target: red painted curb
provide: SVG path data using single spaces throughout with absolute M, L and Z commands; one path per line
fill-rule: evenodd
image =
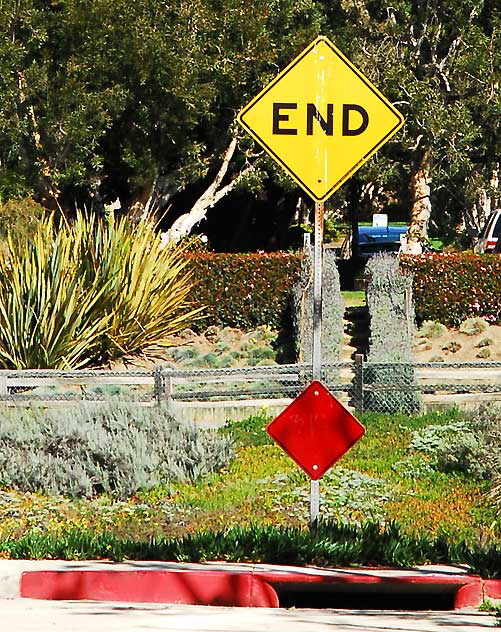
M 211 571 L 112 571 L 38 571 L 24 572 L 21 577 L 20 596 L 27 598 L 57 600 L 106 600 L 132 602 L 163 602 L 199 605 L 259 607 L 279 608 L 278 598 L 274 589 L 260 577 L 249 573 L 234 573 Z
M 459 587 L 456 593 L 454 601 L 454 609 L 460 609 L 470 607 L 476 607 L 480 606 L 484 598 L 483 587 L 483 583 L 481 579 L 477 579 L 477 581 L 470 582 Z
M 497 599 L 501 599 L 501 580 L 492 579 L 490 580 L 484 580 L 484 586 L 485 596 L 488 598 Z
M 37 599 L 66 600 L 106 600 L 132 602 L 180 603 L 185 604 L 276 608 L 280 606 L 278 593 L 287 586 L 300 591 L 302 586 L 317 584 L 323 590 L 343 585 L 348 592 L 352 586 L 355 591 L 363 592 L 365 585 L 373 594 L 380 586 L 383 593 L 398 593 L 400 588 L 407 593 L 438 593 L 442 591 L 454 595 L 454 608 L 478 607 L 486 596 L 495 599 L 501 598 L 501 580 L 483 580 L 477 576 L 426 571 L 395 571 L 390 575 L 387 570 L 327 569 L 298 568 L 293 570 L 289 568 L 269 570 L 257 567 L 251 570 L 234 571 L 205 569 L 201 570 L 75 570 L 27 571 L 21 574 L 20 596 Z

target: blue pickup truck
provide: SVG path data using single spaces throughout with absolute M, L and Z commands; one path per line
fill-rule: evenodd
M 384 227 L 366 226 L 358 226 L 358 248 L 354 248 L 353 237 L 351 230 L 346 237 L 341 249 L 340 255 L 342 259 L 347 259 L 351 258 L 355 255 L 363 259 L 367 259 L 379 253 L 397 253 L 400 249 L 401 244 L 400 237 L 408 232 L 408 226 L 388 226 Z

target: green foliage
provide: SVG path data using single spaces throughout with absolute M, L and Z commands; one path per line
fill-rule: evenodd
M 324 519 L 353 525 L 366 521 L 384 521 L 386 517 L 384 506 L 387 501 L 392 500 L 395 496 L 395 491 L 392 485 L 387 482 L 357 471 L 338 466 L 328 471 L 321 479 L 320 488 L 320 512 Z M 310 512 L 309 504 L 310 496 L 309 481 L 303 472 L 294 469 L 289 475 L 279 474 L 269 481 L 268 489 L 273 495 L 273 511 L 280 513 L 287 512 L 290 516 L 297 517 L 299 522 L 306 522 Z
M 501 324 L 501 303 L 498 299 L 501 295 L 501 257 L 494 255 L 476 255 L 469 253 L 442 253 L 422 256 L 402 256 L 401 261 L 403 269 L 413 274 L 413 292 L 417 321 L 437 320 L 449 326 L 458 326 L 466 320 L 479 318 L 491 324 Z
M 32 239 L 15 243 L 9 239 L 7 254 L 0 259 L 0 365 L 4 368 L 79 368 L 98 355 L 99 342 L 106 334 L 109 318 L 102 304 L 104 294 L 109 291 L 109 284 L 103 285 L 98 278 L 86 280 L 74 241 L 64 231 L 54 232 L 52 218 L 39 223 L 36 233 Z
M 6 255 L 0 259 L 0 365 L 6 368 L 78 368 L 92 362 L 97 363 L 136 351 L 152 344 L 167 346 L 171 335 L 193 323 L 198 310 L 192 310 L 187 298 L 190 288 L 190 279 L 181 250 L 162 249 L 160 239 L 145 221 L 134 226 L 124 218 L 115 221 L 113 217 L 104 220 L 78 213 L 74 224 L 55 227 L 53 216 L 40 221 L 31 239 L 15 241 L 9 237 Z
M 437 338 L 447 333 L 447 327 L 439 322 L 433 321 L 424 321 L 419 329 L 418 334 L 420 337 L 429 338 Z
M 488 497 L 492 503 L 495 509 L 497 518 L 496 519 L 496 523 L 498 530 L 501 530 L 501 457 L 498 457 L 498 471 L 494 475 L 493 480 L 493 484 L 489 492 Z
M 476 355 L 476 357 L 482 359 L 486 359 L 491 357 L 491 352 L 490 348 L 486 347 L 481 348 L 479 351 Z
M 412 307 L 410 313 L 406 314 L 404 296 L 406 291 L 410 290 L 412 283 L 412 276 L 401 274 L 399 267 L 398 260 L 394 257 L 387 255 L 372 257 L 367 266 L 368 281 L 367 294 L 367 300 L 371 321 L 371 331 L 370 360 L 375 362 L 390 361 L 396 362 L 403 361 L 409 361 L 411 357 L 411 337 L 414 326 Z
M 397 144 L 389 144 L 386 151 L 365 167 L 365 181 L 383 180 L 398 186 L 399 179 L 414 172 L 421 156 L 429 150 L 433 163 L 433 182 L 430 201 L 440 212 L 433 218 L 450 236 L 461 217 L 461 209 L 473 207 L 482 189 L 489 190 L 489 175 L 495 167 L 499 150 L 500 101 L 489 97 L 499 78 L 500 9 L 492 4 L 484 4 L 477 9 L 461 0 L 453 0 L 447 3 L 422 3 L 399 0 L 388 7 L 381 3 L 345 3 L 351 8 L 353 61 L 361 65 L 387 97 L 393 95 L 407 122 Z M 344 35 L 349 28 L 344 25 L 332 31 Z M 334 8 L 330 16 L 338 17 Z
M 190 255 L 187 260 L 195 282 L 190 294 L 190 299 L 195 303 L 207 306 L 204 324 L 209 325 L 236 327 L 248 330 L 264 324 L 277 330 L 284 324 L 292 288 L 298 277 L 301 261 L 301 255 L 278 253 L 235 254 L 201 253 Z
M 477 348 L 487 347 L 493 344 L 493 342 L 494 342 L 492 338 L 482 338 L 484 339 L 480 340 L 476 346 L 477 346 Z
M 485 577 L 500 577 L 501 549 L 492 545 L 469 547 L 462 541 L 451 541 L 442 536 L 434 538 L 407 536 L 396 523 L 352 525 L 324 521 L 313 530 L 267 526 L 232 527 L 221 531 L 203 531 L 175 539 L 154 538 L 148 542 L 119 539 L 110 533 L 96 534 L 90 531 L 75 531 L 56 537 L 31 532 L 21 538 L 0 541 L 0 551 L 12 559 L 35 559 L 52 558 L 72 560 L 110 558 L 114 560 L 162 560 L 188 562 L 223 561 L 297 565 L 336 566 L 380 566 L 405 568 L 428 563 L 441 564 L 469 564 L 473 572 Z
M 359 290 L 355 291 L 343 290 L 341 293 L 346 306 L 347 307 L 352 307 L 365 306 L 366 298 L 365 290 L 361 291 Z
M 275 2 L 272 7 L 263 0 L 250 4 L 229 0 L 216 7 L 206 0 L 190 3 L 174 0 L 166 4 L 163 0 L 96 0 L 90 4 L 75 0 L 53 3 L 27 1 L 2 3 L 0 7 L 0 122 L 0 198 L 32 190 L 42 195 L 53 196 L 58 188 L 72 202 L 71 192 L 87 193 L 89 201 L 102 180 L 105 194 L 113 196 L 149 185 L 154 174 L 165 173 L 177 188 L 204 177 L 229 139 L 235 111 L 269 78 L 278 64 L 289 61 L 297 46 L 305 45 L 319 32 L 318 11 L 311 3 Z
M 275 352 L 271 348 L 267 346 L 261 347 L 256 347 L 250 350 L 248 356 L 248 362 L 249 366 L 264 365 L 270 364 L 274 362 L 275 358 Z
M 484 450 L 476 435 L 465 420 L 447 424 L 430 426 L 420 431 L 415 432 L 409 446 L 412 449 L 427 453 L 430 457 L 432 466 L 441 471 L 456 471 L 482 478 L 486 475 L 485 467 L 481 462 Z
M 38 222 L 44 218 L 46 211 L 38 204 L 29 198 L 21 200 L 12 199 L 0 205 L 0 240 L 6 239 L 9 232 L 15 241 L 32 238 L 36 234 Z
M 435 219 L 444 226 L 455 226 L 459 209 L 466 208 L 480 189 L 487 189 L 491 169 L 499 155 L 500 104 L 496 96 L 500 63 L 499 9 L 493 2 L 477 7 L 459 0 L 443 3 L 413 3 L 406 0 L 395 0 L 390 8 L 379 2 L 293 2 L 289 0 L 228 0 L 215 4 L 207 0 L 188 3 L 177 0 L 111 0 L 48 2 L 3 2 L 0 9 L 0 198 L 17 197 L 20 193 L 34 191 L 47 197 L 58 195 L 69 201 L 76 190 L 90 201 L 97 190 L 113 199 L 119 191 L 124 198 L 150 183 L 156 174 L 166 174 L 173 190 L 206 177 L 230 137 L 234 113 L 320 32 L 327 33 L 403 113 L 407 123 L 400 135 L 362 168 L 359 181 L 370 182 L 377 205 L 405 196 L 418 151 L 430 149 L 434 162 L 432 197 L 442 211 Z M 247 184 L 257 190 L 269 174 L 277 186 L 283 186 L 284 177 L 262 160 Z M 336 192 L 337 208 L 345 208 L 346 192 Z M 240 142 L 244 153 L 254 153 L 249 139 Z M 243 163 L 243 156 L 236 156 L 237 170 Z
M 181 344 L 168 349 L 167 356 L 171 363 L 180 368 L 198 368 L 209 367 L 226 368 L 236 366 L 251 366 L 275 364 L 277 353 L 276 347 L 277 333 L 267 326 L 263 325 L 249 332 L 244 332 L 236 328 L 211 326 L 204 331 L 198 334 L 191 330 L 187 329 L 183 331 L 178 339 Z
M 65 495 L 73 497 L 90 497 L 103 492 L 112 492 L 122 498 L 142 490 L 174 481 L 193 481 L 224 466 L 232 456 L 231 442 L 227 438 L 177 422 L 164 410 L 143 408 L 122 403 L 99 406 L 82 405 L 72 409 L 71 413 L 38 409 L 21 410 L 4 408 L 0 414 L 0 479 L 3 485 L 26 491 Z
M 468 335 L 476 335 L 484 332 L 489 326 L 484 319 L 476 317 L 472 318 L 469 318 L 462 322 L 459 327 L 459 331 Z
M 105 359 L 140 350 L 150 345 L 167 346 L 171 344 L 170 337 L 193 323 L 201 309 L 194 310 L 188 299 L 191 286 L 191 276 L 188 272 L 182 249 L 163 248 L 160 238 L 153 226 L 143 221 L 134 226 L 125 218 L 116 220 L 111 216 L 102 221 L 93 216 L 87 220 L 80 212 L 71 228 L 71 236 L 75 238 L 88 284 L 94 277 L 101 285 L 110 288 L 102 298 L 107 303 L 105 312 L 109 317 L 106 336 L 101 342 L 101 357 Z
M 403 411 L 409 413 L 416 412 L 420 406 L 416 392 L 412 388 L 414 384 L 414 370 L 412 364 L 412 343 L 414 323 L 414 315 L 412 307 L 408 307 L 410 313 L 406 312 L 406 293 L 411 293 L 412 277 L 401 272 L 397 258 L 387 255 L 372 257 L 367 266 L 368 281 L 367 294 L 367 304 L 369 309 L 371 330 L 369 360 L 375 366 L 368 366 L 364 374 L 365 383 L 373 385 L 373 390 L 366 392 L 365 409 L 381 412 L 392 412 Z M 402 385 L 402 391 L 397 387 Z
M 266 432 L 265 429 L 271 418 L 264 411 L 260 413 L 239 421 L 227 421 L 224 427 L 219 430 L 220 434 L 231 437 L 234 442 L 240 446 L 252 446 L 273 445 L 274 442 Z
M 194 483 L 170 483 L 157 486 L 121 501 L 108 493 L 91 499 L 76 500 L 0 489 L 0 538 L 17 537 L 33 530 L 43 533 L 64 534 L 76 527 L 90 528 L 96 536 L 103 531 L 143 542 L 161 537 L 225 529 L 228 525 L 272 524 L 293 527 L 307 524 L 300 511 L 307 511 L 308 479 L 276 445 L 272 445 L 263 428 L 269 420 L 262 413 L 250 420 L 232 423 L 217 431 L 234 437 L 239 443 L 237 457 L 221 470 Z M 402 533 L 433 539 L 441 532 L 447 533 L 450 543 L 466 539 L 471 545 L 476 542 L 499 542 L 499 515 L 496 523 L 495 502 L 486 496 L 491 481 L 479 481 L 456 473 L 444 474 L 431 468 L 428 454 L 409 449 L 412 432 L 427 426 L 455 422 L 462 418 L 458 410 L 444 410 L 411 417 L 401 414 L 364 413 L 360 419 L 367 429 L 367 434 L 343 459 L 341 468 L 335 467 L 325 481 L 320 482 L 322 495 L 329 499 L 329 513 L 344 520 L 361 524 L 371 516 L 384 517 L 382 528 L 392 519 L 401 525 Z M 295 491 L 294 508 L 285 499 Z M 278 493 L 284 501 L 276 503 L 272 491 Z

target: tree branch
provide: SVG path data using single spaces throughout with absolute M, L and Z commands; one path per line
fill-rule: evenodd
M 227 173 L 230 162 L 234 154 L 237 144 L 237 138 L 233 137 L 223 156 L 222 163 L 213 181 L 201 196 L 197 200 L 189 212 L 183 214 L 175 221 L 169 230 L 162 234 L 162 238 L 164 242 L 172 241 L 176 243 L 182 238 L 190 234 L 191 230 L 205 218 L 208 210 L 210 208 L 226 195 L 247 175 L 254 170 L 254 165 L 249 165 L 240 172 L 226 185 L 220 188 L 222 182 Z
M 57 203 L 60 192 L 53 182 L 52 175 L 52 170 L 48 162 L 43 154 L 43 150 L 38 123 L 33 105 L 28 105 L 27 109 L 29 118 L 31 125 L 31 135 L 34 148 L 36 152 L 37 159 L 41 167 L 40 178 L 41 183 L 44 190 L 43 193 L 47 198 L 53 200 Z M 27 99 L 27 88 L 26 77 L 21 70 L 18 74 L 18 81 L 19 97 L 20 103 L 25 103 Z

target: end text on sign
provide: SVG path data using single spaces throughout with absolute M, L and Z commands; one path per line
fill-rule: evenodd
M 287 135 L 296 136 L 301 129 L 298 124 L 302 119 L 304 126 L 304 134 L 313 135 L 315 127 L 323 131 L 326 136 L 333 136 L 335 131 L 334 119 L 335 109 L 332 103 L 327 104 L 324 114 L 320 113 L 316 106 L 312 103 L 307 103 L 303 113 L 298 106 L 298 103 L 290 102 L 273 102 L 272 107 L 272 135 Z M 357 104 L 343 104 L 341 108 L 341 123 L 340 127 L 342 136 L 358 136 L 366 130 L 369 124 L 369 116 L 365 108 Z

